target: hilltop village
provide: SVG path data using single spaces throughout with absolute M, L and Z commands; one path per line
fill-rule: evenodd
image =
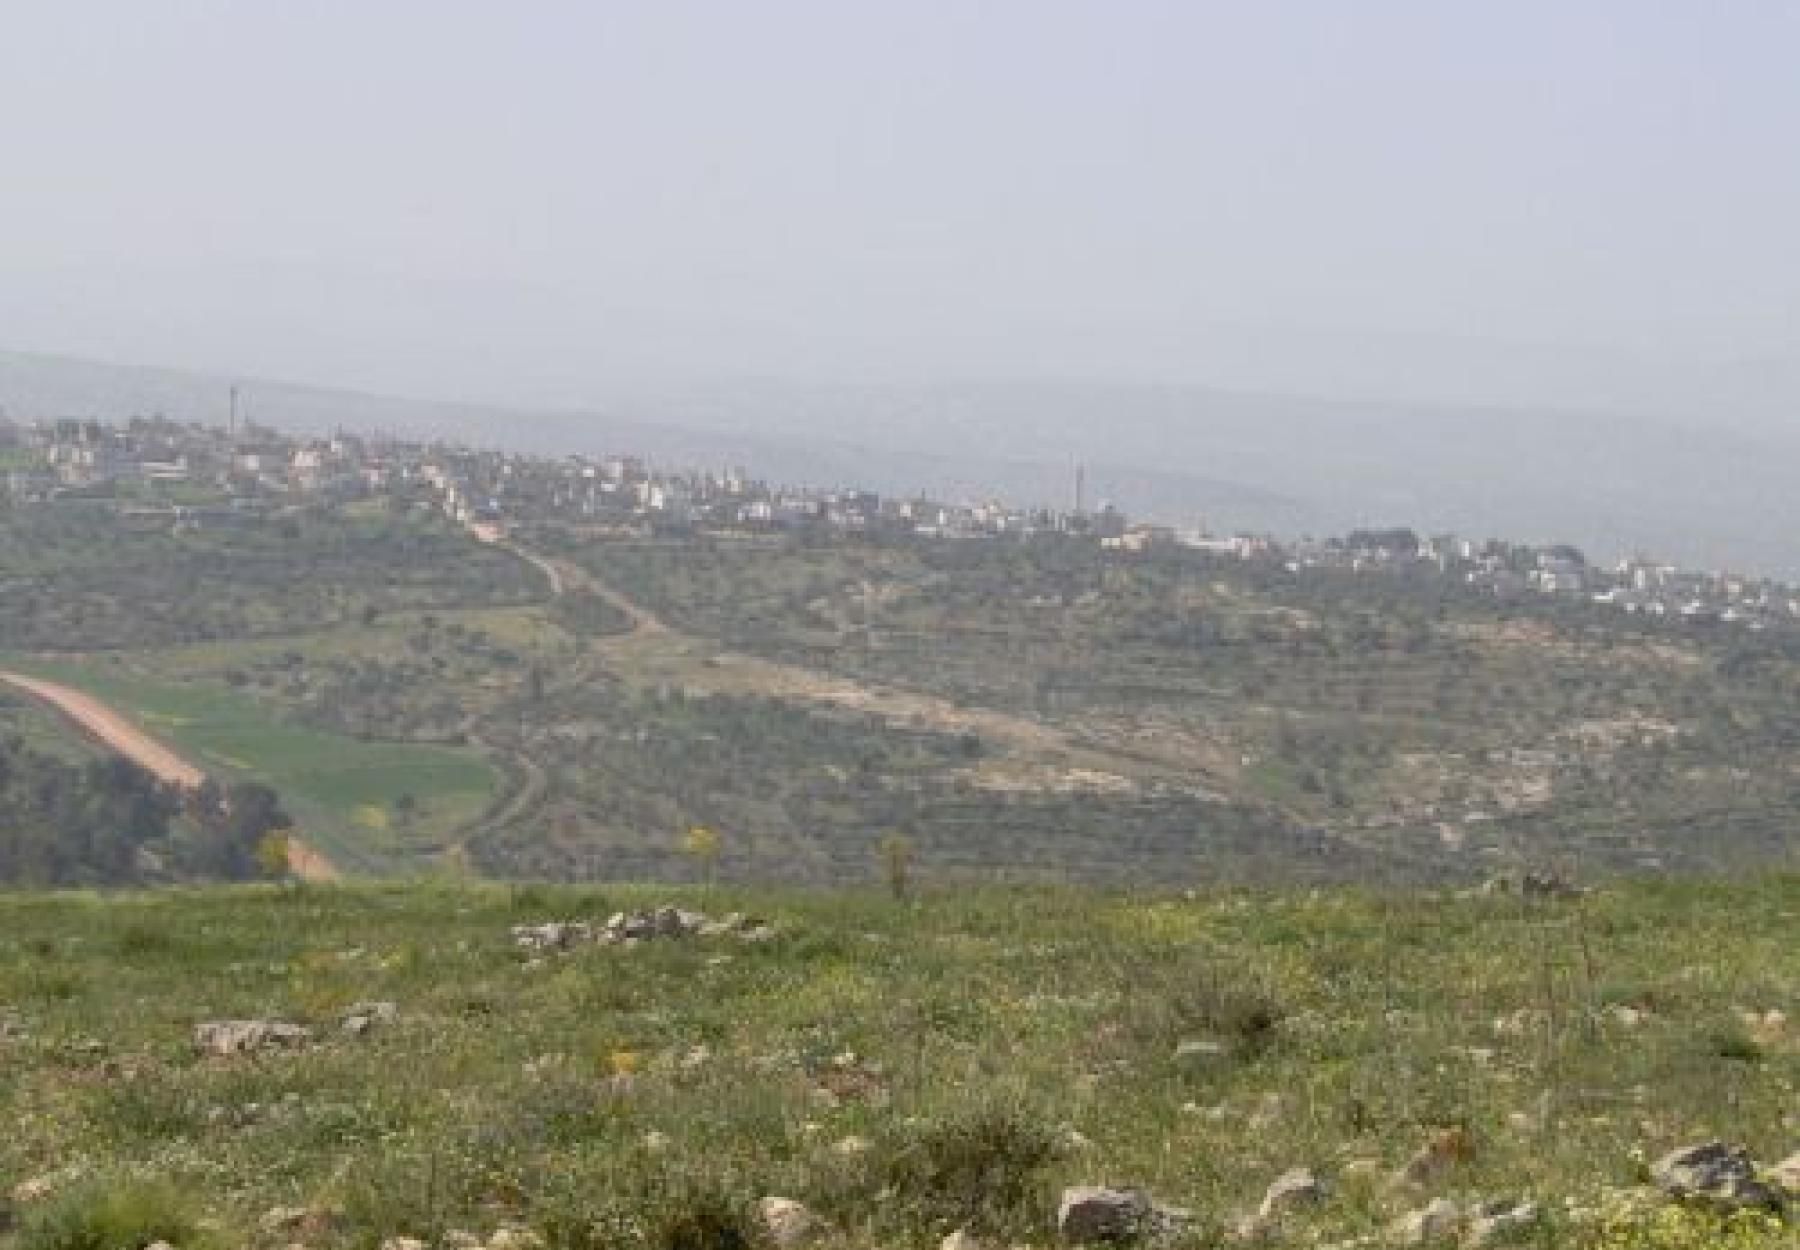
M 1800 589 L 1767 578 L 1685 569 L 1646 556 L 1600 565 L 1569 544 L 1523 545 L 1398 528 L 1358 530 L 1341 537 L 1286 539 L 1250 534 L 1220 535 L 1135 521 L 1117 506 L 1055 508 L 889 496 L 862 489 L 775 484 L 737 472 L 664 469 L 632 454 L 546 457 L 439 442 L 338 432 L 329 437 L 300 437 L 249 423 L 222 428 L 158 416 L 114 424 L 77 417 L 0 423 L 0 479 L 13 506 L 107 504 L 137 517 L 188 526 L 216 525 L 279 508 L 380 498 L 440 510 L 483 540 L 499 540 L 514 526 L 556 521 L 657 533 L 813 531 L 949 539 L 1057 534 L 1084 537 L 1123 554 L 1184 547 L 1232 559 L 1273 563 L 1297 574 L 1312 570 L 1374 575 L 1441 574 L 1502 598 L 1539 595 L 1611 606 L 1619 611 L 1703 626 L 1800 626 Z

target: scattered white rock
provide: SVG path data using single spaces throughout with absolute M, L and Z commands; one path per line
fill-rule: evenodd
M 22 1181 L 13 1186 L 10 1192 L 11 1201 L 23 1205 L 41 1201 L 47 1198 L 54 1192 L 55 1182 L 49 1176 L 39 1176 Z
M 844 1160 L 855 1160 L 867 1155 L 873 1148 L 873 1144 L 867 1138 L 851 1134 L 833 1143 L 831 1150 L 833 1154 Z
M 309 1213 L 306 1207 L 279 1206 L 267 1210 L 258 1221 L 258 1229 L 266 1235 L 289 1234 L 296 1232 L 307 1222 Z
M 1527 1200 L 1495 1200 L 1479 1204 L 1470 1214 L 1468 1245 L 1477 1248 L 1495 1246 L 1523 1236 L 1540 1223 L 1541 1211 L 1537 1203 Z
M 577 945 L 593 941 L 593 928 L 584 922 L 546 922 L 535 925 L 514 925 L 511 930 L 515 944 L 523 949 L 544 952 L 568 950 Z
M 1767 1170 L 1767 1179 L 1784 1190 L 1791 1196 L 1800 1197 L 1800 1152 L 1796 1152 Z
M 764 921 L 737 913 L 716 920 L 703 913 L 666 904 L 648 910 L 614 913 L 599 927 L 583 921 L 556 921 L 512 926 L 511 935 L 519 948 L 541 955 L 567 952 L 581 946 L 596 944 L 631 947 L 652 940 L 730 937 L 746 942 L 760 942 L 775 937 L 775 929 Z
M 827 1230 L 823 1221 L 800 1201 L 778 1196 L 768 1196 L 761 1199 L 757 1205 L 758 1218 L 771 1244 L 779 1250 L 787 1250 L 808 1244 L 824 1236 Z
M 1274 1218 L 1289 1210 L 1321 1203 L 1329 1197 L 1330 1187 L 1310 1169 L 1299 1166 L 1284 1173 L 1268 1186 L 1259 1208 L 1259 1216 L 1265 1220 Z
M 380 1250 L 431 1250 L 425 1241 L 415 1238 L 403 1236 L 385 1238 L 380 1244 Z
M 1200 1071 L 1217 1065 L 1229 1057 L 1229 1048 L 1222 1042 L 1210 1039 L 1189 1039 L 1178 1043 L 1173 1054 L 1173 1060 L 1177 1066 L 1189 1071 Z
M 352 1036 L 362 1036 L 378 1025 L 390 1024 L 398 1019 L 399 1013 L 397 1005 L 389 1000 L 356 1003 L 340 1015 L 341 1030 Z
M 1402 1216 L 1390 1229 L 1392 1240 L 1403 1246 L 1420 1246 L 1447 1241 L 1455 1237 L 1460 1226 L 1462 1213 L 1456 1203 L 1440 1196 L 1429 1203 Z
M 194 1037 L 195 1047 L 203 1053 L 223 1056 L 255 1053 L 267 1050 L 298 1049 L 310 1042 L 312 1034 L 307 1028 L 288 1022 L 272 1019 L 224 1020 L 202 1023 L 196 1027 Z
M 1492 1026 L 1494 1032 L 1499 1036 L 1520 1037 L 1543 1031 L 1547 1019 L 1542 1011 L 1526 1007 L 1496 1018 Z

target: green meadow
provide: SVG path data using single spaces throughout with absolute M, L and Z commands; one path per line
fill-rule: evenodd
M 495 799 L 500 778 L 477 751 L 444 746 L 365 741 L 292 723 L 267 704 L 218 684 L 197 681 L 174 683 L 148 676 L 124 658 L 98 657 L 75 662 L 20 657 L 6 660 L 8 667 L 52 679 L 92 694 L 185 754 L 221 781 L 255 780 L 275 788 L 305 838 L 345 870 L 377 873 L 398 868 L 445 844 L 458 827 L 479 817 Z

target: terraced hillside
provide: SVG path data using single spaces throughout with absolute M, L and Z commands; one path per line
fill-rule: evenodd
M 1205 793 L 1289 827 L 1324 831 L 1326 852 L 1363 871 L 1372 855 L 1393 872 L 1552 860 L 1621 870 L 1757 862 L 1787 856 L 1800 752 L 1800 640 L 1791 632 L 1652 624 L 1597 605 L 1532 597 L 1504 600 L 1432 574 L 1362 576 L 1178 551 L 1132 556 L 1072 540 L 917 542 L 622 538 L 563 533 L 564 551 L 680 628 L 733 650 L 872 687 L 919 692 L 964 712 L 1027 719 L 1065 748 L 1061 759 L 999 753 L 968 779 L 991 793 L 1088 792 L 1128 811 Z
M 0 516 L 17 595 L 6 668 L 49 676 L 103 698 L 223 779 L 273 785 L 314 845 L 352 872 L 445 871 L 566 879 L 728 879 L 842 883 L 878 880 L 896 847 L 926 880 L 1436 882 L 1546 865 L 1577 875 L 1786 863 L 1800 784 L 1800 634 L 1646 622 L 1601 607 L 1534 596 L 1505 601 L 1434 574 L 1360 576 L 1174 550 L 1132 555 L 1077 538 L 930 540 L 819 534 L 640 534 L 546 526 L 486 544 L 413 503 L 367 501 L 164 526 L 95 506 L 61 505 Z M 705 856 L 692 853 L 694 827 L 711 830 Z

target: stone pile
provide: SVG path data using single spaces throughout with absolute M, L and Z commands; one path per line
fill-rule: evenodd
M 698 911 L 666 905 L 651 909 L 613 914 L 604 924 L 596 925 L 583 921 L 557 921 L 513 926 L 511 935 L 519 949 L 541 954 L 558 953 L 589 945 L 637 945 L 647 941 L 696 938 L 730 938 L 751 943 L 769 940 L 776 935 L 773 927 L 763 920 L 735 912 L 716 919 Z

